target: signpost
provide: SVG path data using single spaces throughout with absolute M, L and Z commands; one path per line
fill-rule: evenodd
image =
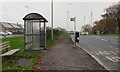
M 72 18 L 70 18 L 70 21 L 74 21 L 74 48 L 76 48 L 76 43 L 75 39 L 76 29 L 76 17 Z

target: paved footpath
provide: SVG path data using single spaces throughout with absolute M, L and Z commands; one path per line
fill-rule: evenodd
M 63 38 L 64 39 L 60 39 L 57 43 L 48 50 L 47 51 L 42 53 L 41 56 L 42 57 L 41 60 L 40 69 L 43 70 L 105 70 L 101 65 L 94 60 L 91 56 L 81 49 L 79 48 L 73 48 L 73 43 L 71 39 L 67 39 Z

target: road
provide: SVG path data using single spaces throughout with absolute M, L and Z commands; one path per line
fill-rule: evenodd
M 118 50 L 118 43 L 119 45 L 118 40 L 119 37 L 117 36 L 99 36 L 87 35 L 83 35 L 85 36 L 80 36 L 79 41 L 77 44 L 82 48 L 84 49 L 96 58 L 97 61 L 98 59 L 99 63 L 100 63 L 108 69 L 111 70 L 118 70 L 118 63 L 120 63 L 120 57 L 117 55 L 120 54 L 119 50 L 120 50 L 119 48 Z M 73 36 L 72 37 L 73 39 Z

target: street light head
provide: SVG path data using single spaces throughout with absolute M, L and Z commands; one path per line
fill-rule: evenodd
M 30 7 L 26 6 L 24 7 L 28 8 Z

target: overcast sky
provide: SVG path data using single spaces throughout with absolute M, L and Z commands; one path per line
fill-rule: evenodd
M 114 4 L 119 1 L 117 0 L 113 0 L 109 1 L 105 0 L 103 1 L 101 0 L 97 1 L 91 0 L 91 2 L 86 0 L 68 0 L 70 1 L 66 0 L 53 0 L 54 2 L 54 27 L 60 27 L 65 28 L 69 30 L 73 30 L 73 22 L 68 21 L 68 26 L 67 23 L 67 16 L 70 18 L 72 17 L 76 17 L 77 18 L 76 22 L 77 20 L 77 30 L 80 31 L 82 25 L 83 26 L 84 24 L 84 16 L 86 17 L 86 21 L 85 23 L 88 24 L 90 23 L 90 14 L 92 10 L 93 14 L 93 22 L 100 19 L 101 18 L 101 14 L 103 14 L 105 9 L 106 8 L 113 4 Z M 50 0 L 43 0 L 39 1 L 33 0 L 26 1 L 28 0 L 20 1 L 22 0 L 14 1 L 12 0 L 8 2 L 8 1 L 5 0 L 0 2 L 0 17 L 1 15 L 0 20 L 2 22 L 7 22 L 18 23 L 22 24 L 24 23 L 22 18 L 27 14 L 30 13 L 38 13 L 44 16 L 48 21 L 47 26 L 51 26 L 51 4 Z M 67 15 L 67 11 L 68 11 L 68 15 Z M 28 7 L 25 7 L 26 6 Z

